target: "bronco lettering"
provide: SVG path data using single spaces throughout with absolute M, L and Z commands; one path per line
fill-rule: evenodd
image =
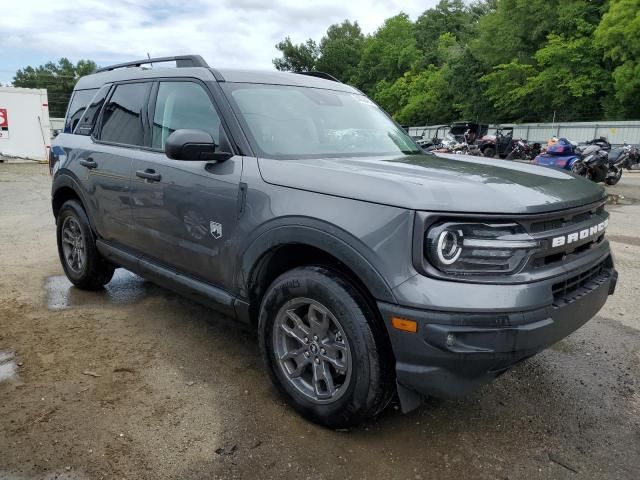
M 589 228 L 585 229 L 566 235 L 555 237 L 552 240 L 552 248 L 556 248 L 559 247 L 576 242 L 576 241 L 585 239 L 593 236 L 603 231 L 607 228 L 608 224 L 608 218 L 602 222 Z

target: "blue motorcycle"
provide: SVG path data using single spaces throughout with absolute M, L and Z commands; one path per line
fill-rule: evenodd
M 608 173 L 608 152 L 612 146 L 604 139 L 597 139 L 590 142 L 582 149 L 577 148 L 566 139 L 561 137 L 558 142 L 548 147 L 546 152 L 535 157 L 532 163 L 537 165 L 567 170 L 575 174 L 589 179 L 597 183 L 605 181 Z
M 532 162 L 533 164 L 543 166 L 563 169 L 571 171 L 574 164 L 581 159 L 581 155 L 576 150 L 573 144 L 564 138 L 560 138 L 558 142 L 548 147 L 546 152 L 536 156 Z

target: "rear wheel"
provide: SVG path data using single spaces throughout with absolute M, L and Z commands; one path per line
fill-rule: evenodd
M 494 158 L 496 154 L 496 150 L 492 147 L 487 147 L 483 152 L 483 153 L 485 157 Z
M 267 291 L 262 302 L 259 323 L 261 352 L 272 380 L 291 405 L 306 418 L 331 428 L 347 427 L 361 422 L 385 409 L 393 394 L 393 361 L 374 320 L 375 313 L 355 287 L 339 274 L 320 267 L 302 267 L 290 271 L 277 278 Z
M 85 212 L 79 202 L 75 200 L 69 200 L 62 205 L 57 218 L 57 239 L 59 256 L 67 278 L 77 287 L 86 290 L 96 290 L 101 288 L 110 281 L 114 273 L 114 268 L 101 257 L 95 245 L 95 239 Z

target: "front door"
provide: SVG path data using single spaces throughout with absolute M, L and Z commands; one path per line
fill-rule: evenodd
M 213 102 L 204 84 L 190 80 L 176 81 L 159 81 L 154 88 L 149 116 L 151 120 L 151 150 L 133 162 L 132 186 L 131 193 L 133 211 L 136 248 L 150 258 L 173 269 L 222 287 L 230 287 L 231 273 L 235 267 L 232 247 L 235 242 L 237 215 L 237 204 L 242 167 L 242 157 L 235 156 L 224 162 L 171 160 L 164 154 L 166 138 L 174 131 L 180 129 L 200 129 L 209 132 L 218 146 L 225 133 Z

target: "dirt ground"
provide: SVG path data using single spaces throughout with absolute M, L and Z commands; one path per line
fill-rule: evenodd
M 640 174 L 624 174 L 621 184 L 610 191 L 625 196 L 612 205 L 609 232 L 620 273 L 618 291 L 596 318 L 559 344 L 524 363 L 461 402 L 430 401 L 418 410 L 403 416 L 395 407 L 365 426 L 346 432 L 329 431 L 304 421 L 281 401 L 262 369 L 255 337 L 206 309 L 121 270 L 104 292 L 86 293 L 70 287 L 59 264 L 49 200 L 50 179 L 45 166 L 30 164 L 0 164 L 0 479 L 210 479 L 221 478 L 300 479 L 421 479 L 640 478 L 640 307 Z

